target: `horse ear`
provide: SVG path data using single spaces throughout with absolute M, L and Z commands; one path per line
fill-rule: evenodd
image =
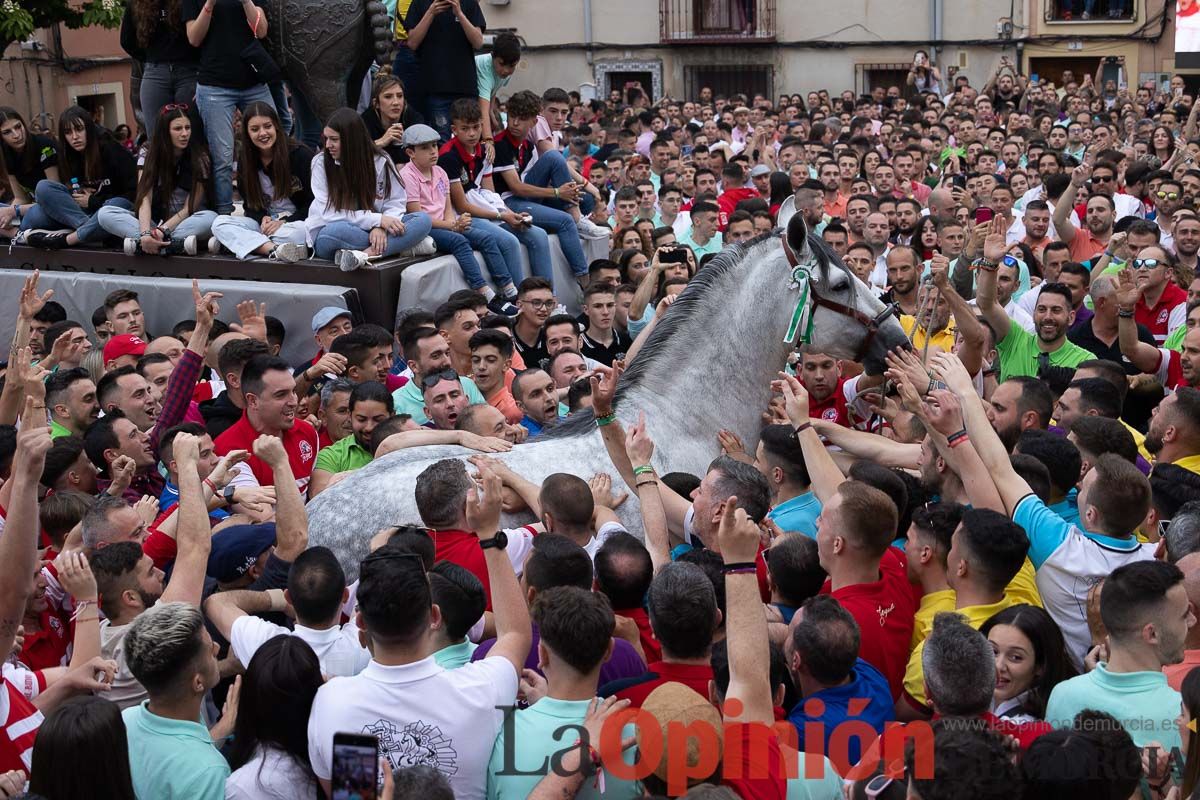
M 808 243 L 808 230 L 802 214 L 796 213 L 789 219 L 785 235 L 787 243 L 799 262 L 803 263 L 811 260 L 811 250 Z

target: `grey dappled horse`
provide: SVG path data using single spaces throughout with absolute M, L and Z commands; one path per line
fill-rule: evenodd
M 887 350 L 908 343 L 896 317 L 844 267 L 818 237 L 809 234 L 800 215 L 791 218 L 786 236 L 766 235 L 746 244 L 728 246 L 697 274 L 657 326 L 622 377 L 615 400 L 616 415 L 626 427 L 645 411 L 648 432 L 655 442 L 654 465 L 660 473 L 684 471 L 702 476 L 719 451 L 715 432 L 724 427 L 738 434 L 750 449 L 755 447 L 772 381 L 797 343 L 785 340 L 800 295 L 793 282 L 793 267 L 798 264 L 810 274 L 811 349 L 863 362 L 868 372 L 879 373 Z M 397 451 L 371 463 L 323 492 L 308 505 L 311 544 L 331 547 L 353 580 L 370 537 L 383 527 L 403 523 L 420 524 L 413 493 L 417 475 L 437 459 L 469 457 L 474 452 L 458 446 L 432 446 Z M 536 484 L 555 472 L 570 472 L 586 479 L 601 471 L 613 474 L 614 490 L 624 490 L 589 411 L 576 414 L 549 433 L 496 457 Z M 618 510 L 623 524 L 636 535 L 642 530 L 635 492 Z M 506 527 L 529 521 L 505 518 Z

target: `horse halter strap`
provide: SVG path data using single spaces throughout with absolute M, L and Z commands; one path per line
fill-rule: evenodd
M 896 304 L 889 304 L 873 319 L 857 309 L 821 296 L 813 286 L 809 265 L 802 265 L 784 234 L 781 238 L 785 254 L 792 271 L 792 285 L 800 290 L 800 297 L 785 339 L 791 344 L 810 344 L 813 325 L 813 312 L 818 306 L 859 322 L 866 330 L 866 335 L 853 361 L 862 361 L 884 321 L 896 313 Z M 801 337 L 797 343 L 797 334 Z

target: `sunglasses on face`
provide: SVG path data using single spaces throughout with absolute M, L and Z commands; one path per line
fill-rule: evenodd
M 1135 270 L 1140 270 L 1142 269 L 1151 270 L 1164 265 L 1166 263 L 1157 259 L 1149 258 L 1151 259 L 1135 259 L 1132 261 L 1132 265 Z
M 1155 193 L 1156 198 L 1160 200 L 1168 199 L 1169 200 L 1175 200 L 1179 198 L 1179 194 L 1175 192 L 1169 192 L 1159 191 Z
M 455 381 L 459 380 L 459 375 L 454 369 L 446 369 L 423 376 L 421 383 L 424 390 L 432 387 L 444 380 Z

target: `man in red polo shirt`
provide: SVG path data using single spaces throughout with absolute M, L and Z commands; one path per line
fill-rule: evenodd
M 1135 321 L 1149 329 L 1160 346 L 1164 343 L 1170 333 L 1185 324 L 1187 315 L 1187 292 L 1174 283 L 1174 258 L 1164 247 L 1154 245 L 1142 249 L 1131 262 L 1137 287 L 1142 292 L 1135 307 Z
M 253 442 L 263 433 L 281 438 L 298 487 L 302 494 L 307 490 L 319 446 L 317 434 L 311 423 L 296 417 L 298 403 L 295 391 L 296 382 L 289 364 L 278 357 L 262 355 L 249 359 L 242 371 L 240 383 L 245 402 L 245 410 L 240 420 L 215 439 L 215 452 L 222 456 L 234 450 L 253 452 Z M 273 472 L 266 462 L 252 454 L 240 468 L 239 474 L 233 481 L 234 485 L 274 485 Z
M 821 593 L 831 594 L 852 614 L 861 631 L 860 657 L 880 671 L 888 681 L 894 700 L 899 697 L 909 654 L 917 601 L 908 580 L 905 554 L 889 545 L 895 536 L 899 513 L 894 502 L 884 492 L 860 481 L 846 480 L 811 424 L 808 394 L 798 380 L 789 376 L 776 384 L 783 393 L 789 420 L 796 430 L 815 494 L 823 506 L 816 523 L 819 564 L 830 576 Z
M 466 511 L 469 492 L 475 487 L 475 483 L 467 472 L 465 463 L 456 459 L 443 459 L 427 467 L 417 478 L 415 488 L 415 502 L 423 523 L 428 527 L 435 544 L 435 560 L 452 562 L 470 571 L 481 581 L 486 597 L 488 610 L 492 610 L 491 589 L 484 553 L 476 534 L 467 523 Z M 518 575 L 522 573 L 526 558 L 532 550 L 534 536 L 542 530 L 540 525 L 503 530 L 503 547 Z

